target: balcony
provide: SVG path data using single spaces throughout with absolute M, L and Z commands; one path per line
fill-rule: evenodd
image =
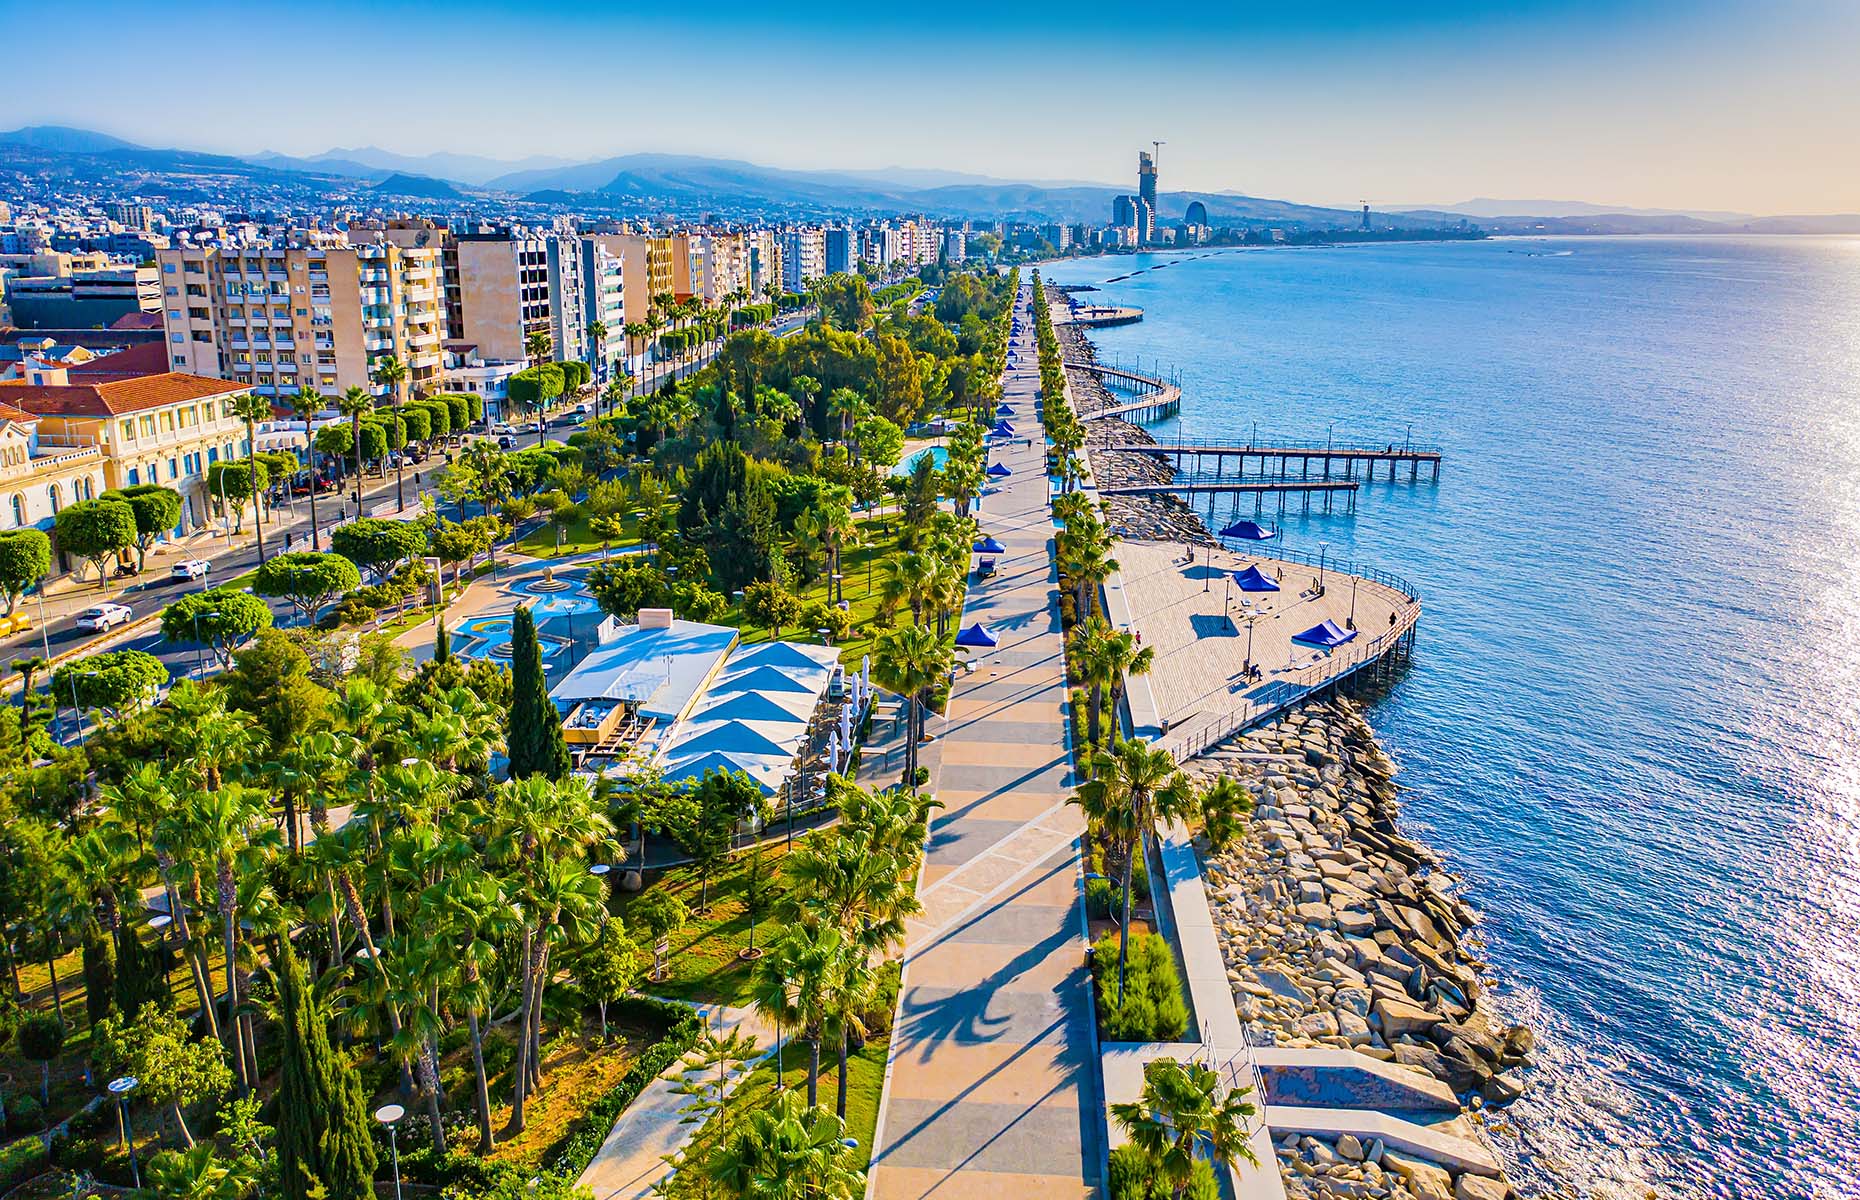
M 403 277 L 408 283 L 423 282 L 429 282 L 435 279 L 436 275 L 435 267 L 429 265 L 408 266 L 403 271 Z
M 361 289 L 360 298 L 363 305 L 387 305 L 390 301 L 390 296 L 387 287 L 365 287 Z
M 385 269 L 371 268 L 359 271 L 359 280 L 363 285 L 376 284 L 385 284 L 388 280 L 388 273 Z
M 326 285 L 329 281 L 328 271 L 312 270 L 308 272 L 310 282 L 314 284 L 320 283 Z
M 391 335 L 370 335 L 364 338 L 364 350 L 369 353 L 388 352 L 393 351 L 395 347 L 395 342 Z
M 405 301 L 413 304 L 422 303 L 430 303 L 436 300 L 436 290 L 430 286 L 409 288 L 405 293 Z
M 250 373 L 253 369 L 253 364 L 249 362 L 236 362 L 232 364 L 234 371 L 245 373 Z
M 417 348 L 434 347 L 439 345 L 440 339 L 438 333 L 433 331 L 418 332 L 410 331 L 407 341 L 409 346 Z
M 274 312 L 271 317 L 271 324 L 274 326 L 290 326 L 291 319 L 288 313 L 278 313 Z

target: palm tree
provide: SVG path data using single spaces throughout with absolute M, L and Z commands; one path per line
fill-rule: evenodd
M 355 494 L 358 518 L 362 513 L 362 479 L 363 445 L 361 433 L 362 417 L 374 411 L 374 400 L 367 390 L 359 386 L 351 386 L 338 398 L 337 407 L 341 414 L 350 418 L 355 470 Z
M 1169 1182 L 1174 1197 L 1185 1194 L 1201 1151 L 1224 1166 L 1239 1158 L 1257 1166 L 1259 1160 L 1248 1143 L 1249 1125 L 1257 1110 L 1246 1098 L 1250 1088 L 1235 1088 L 1222 1093 L 1218 1074 L 1206 1065 L 1160 1057 L 1144 1065 L 1144 1088 L 1138 1101 L 1112 1104 L 1109 1112 L 1162 1180 Z
M 884 632 L 875 645 L 874 674 L 881 684 L 905 698 L 907 709 L 907 739 L 905 777 L 911 787 L 916 787 L 917 767 L 917 746 L 922 736 L 925 718 L 933 691 L 948 676 L 953 664 L 953 652 L 930 630 L 920 624 Z
M 250 1193 L 259 1181 L 245 1157 L 229 1160 L 218 1157 L 212 1145 L 202 1143 L 184 1151 L 167 1150 L 155 1155 L 148 1165 L 146 1184 L 132 1193 L 136 1200 L 236 1200 Z
M 775 1062 L 777 1068 L 776 1091 L 783 1089 L 783 1031 L 800 1027 L 806 1016 L 801 989 L 802 977 L 798 969 L 802 943 L 792 938 L 781 938 L 768 948 L 752 969 L 749 991 L 751 1001 L 774 1026 L 776 1031 Z
M 586 333 L 591 353 L 594 359 L 595 379 L 597 386 L 604 384 L 607 376 L 608 364 L 605 353 L 605 342 L 608 332 L 608 327 L 604 321 L 597 319 L 587 324 Z
M 1088 742 L 1095 746 L 1100 742 L 1100 721 L 1103 699 L 1108 692 L 1113 710 L 1122 694 L 1125 677 L 1146 674 L 1154 663 L 1154 647 L 1139 647 L 1132 632 L 1111 629 L 1101 617 L 1093 616 L 1088 622 L 1075 628 L 1072 635 L 1072 663 L 1079 677 L 1090 686 L 1089 703 Z
M 247 461 L 250 499 L 254 510 L 254 528 L 258 558 L 262 562 L 265 558 L 263 540 L 263 513 L 261 507 L 256 450 L 256 422 L 270 419 L 272 414 L 269 401 L 253 393 L 248 392 L 236 397 L 233 403 L 234 413 L 244 421 L 247 435 Z
M 390 401 L 398 424 L 401 419 L 403 385 L 408 376 L 408 368 L 397 357 L 390 355 L 376 361 L 373 367 L 375 378 L 389 389 Z M 397 509 L 404 509 L 403 477 L 405 453 L 396 456 L 396 489 Z
M 824 998 L 827 1011 L 836 1030 L 838 1076 L 835 1114 L 844 1121 L 847 1111 L 849 1038 L 856 1035 L 862 1042 L 866 1033 L 861 1016 L 875 993 L 878 982 L 869 957 L 861 948 L 848 944 L 843 946 Z
M 770 1106 L 755 1111 L 705 1158 L 698 1170 L 725 1200 L 854 1200 L 865 1193 L 865 1173 L 854 1164 L 855 1150 L 844 1144 L 845 1122 L 810 1103 L 804 1106 L 794 1092 L 778 1095 Z
M 258 1082 L 255 1047 L 247 1046 L 237 1017 L 240 1008 L 238 887 L 240 878 L 261 869 L 265 850 L 276 844 L 278 834 L 276 828 L 262 823 L 269 809 L 262 795 L 233 785 L 187 797 L 188 813 L 186 818 L 197 852 L 213 865 L 218 912 L 221 921 L 226 973 L 226 995 L 234 1032 L 234 1059 L 243 1094 Z
M 526 355 L 530 360 L 530 365 L 539 366 L 547 359 L 552 349 L 552 339 L 546 331 L 537 330 L 526 335 L 524 343 Z
M 1139 739 L 1115 742 L 1108 750 L 1094 751 L 1087 759 L 1088 782 L 1081 785 L 1073 802 L 1090 812 L 1108 813 L 1127 810 L 1122 820 L 1134 835 L 1122 868 L 1122 920 L 1119 939 L 1118 1004 L 1123 1002 L 1131 897 L 1132 868 L 1136 858 L 1144 856 L 1148 837 L 1160 823 L 1190 816 L 1195 810 L 1196 792 L 1186 773 L 1181 771 L 1167 750 Z
M 835 976 L 844 963 L 845 942 L 840 930 L 830 925 L 792 925 L 771 949 L 763 961 L 774 958 L 785 973 L 792 995 L 789 1017 L 798 1035 L 809 1042 L 807 1102 L 810 1109 L 816 1103 L 821 1040 L 829 1013 L 829 1003 L 835 984 Z
M 642 341 L 647 335 L 649 330 L 647 324 L 642 321 L 636 321 L 623 324 L 623 332 L 628 341 L 628 356 L 629 360 L 637 356 L 640 352 L 639 348 Z
M 325 401 L 320 392 L 306 383 L 291 400 L 293 414 L 305 422 L 306 447 L 310 470 L 309 495 L 309 509 L 312 528 L 313 551 L 321 552 L 320 535 L 316 511 L 317 477 L 314 445 L 310 437 L 310 418 L 323 408 Z

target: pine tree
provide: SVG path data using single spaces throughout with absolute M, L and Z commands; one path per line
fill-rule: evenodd
M 553 780 L 565 779 L 570 771 L 570 761 L 557 710 L 548 693 L 533 616 L 526 605 L 515 610 L 511 640 L 513 694 L 507 736 L 511 778 L 519 779 L 538 775 Z
M 360 1079 L 352 1065 L 331 1050 L 323 1011 L 313 994 L 304 968 L 289 941 L 281 941 L 274 952 L 277 1015 L 281 1036 L 281 1073 L 279 1091 L 277 1144 L 280 1189 L 287 1200 L 372 1200 L 377 1159 Z
M 82 939 L 82 968 L 88 1024 L 93 1027 L 115 1011 L 117 959 L 114 943 L 105 933 L 97 919 L 93 916 L 84 925 Z

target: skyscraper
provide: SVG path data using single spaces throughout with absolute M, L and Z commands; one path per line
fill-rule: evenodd
M 1138 201 L 1138 237 L 1140 242 L 1147 244 L 1154 241 L 1157 209 L 1157 164 L 1151 152 L 1140 152 L 1138 179 L 1139 184 Z

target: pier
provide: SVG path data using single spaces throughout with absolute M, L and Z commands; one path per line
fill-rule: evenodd
M 1322 496 L 1324 513 L 1333 512 L 1334 497 L 1341 495 L 1347 499 L 1346 512 L 1354 513 L 1356 496 L 1361 485 L 1356 481 L 1341 479 L 1285 480 L 1254 477 L 1219 480 L 1175 480 L 1168 483 L 1106 486 L 1097 489 L 1099 495 L 1150 495 L 1165 494 L 1190 496 L 1227 494 L 1235 496 L 1250 494 L 1256 497 L 1256 512 L 1264 511 L 1265 497 L 1272 494 L 1278 496 L 1278 513 L 1288 512 L 1288 498 L 1296 496 L 1302 500 L 1302 512 L 1310 513 L 1312 496 Z
M 1080 420 L 1089 421 L 1113 417 L 1127 417 L 1143 420 L 1173 415 L 1179 410 L 1182 394 L 1180 382 L 1172 376 L 1149 375 L 1102 364 L 1067 360 L 1063 365 L 1068 370 L 1093 374 L 1106 389 L 1133 394 L 1133 400 L 1081 414 Z
M 1089 328 L 1104 328 L 1138 323 L 1143 319 L 1143 309 L 1133 306 L 1081 305 L 1076 304 L 1072 307 L 1070 323 Z
M 1186 459 L 1195 458 L 1195 475 L 1206 474 L 1206 460 L 1214 459 L 1214 475 L 1217 479 L 1224 474 L 1229 459 L 1237 460 L 1237 475 L 1248 475 L 1248 468 L 1257 461 L 1257 476 L 1287 480 L 1355 480 L 1360 470 L 1362 481 L 1375 482 L 1382 464 L 1387 463 L 1386 479 L 1394 481 L 1401 466 L 1406 465 L 1409 482 L 1419 482 L 1421 466 L 1429 467 L 1428 481 L 1437 482 L 1443 457 L 1442 447 L 1401 442 L 1382 444 L 1294 443 L 1240 444 L 1230 440 L 1179 440 L 1168 443 L 1122 443 L 1101 447 L 1100 451 L 1142 453 L 1174 458 L 1178 470 L 1187 471 Z

